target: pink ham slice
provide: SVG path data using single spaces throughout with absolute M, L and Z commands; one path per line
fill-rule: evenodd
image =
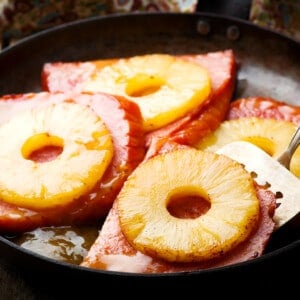
M 234 92 L 237 72 L 237 65 L 235 55 L 232 50 L 220 51 L 197 55 L 190 55 L 180 56 L 183 58 L 201 65 L 209 71 L 212 85 L 212 91 L 210 96 L 204 105 L 195 109 L 183 117 L 162 128 L 149 133 L 146 137 L 146 143 L 148 147 L 146 158 L 149 158 L 159 153 L 168 152 L 179 144 L 193 146 L 202 138 L 217 128 L 222 121 L 226 118 Z
M 3 118 L 27 108 L 65 101 L 73 101 L 81 104 L 90 106 L 103 120 L 111 133 L 114 145 L 114 157 L 103 177 L 89 193 L 76 199 L 70 204 L 59 207 L 37 211 L 6 203 L 0 200 L 0 232 L 5 233 L 13 233 L 29 231 L 42 226 L 74 225 L 97 222 L 101 219 L 105 218 L 111 207 L 115 198 L 127 177 L 134 168 L 143 160 L 145 153 L 144 133 L 142 127 L 141 115 L 139 109 L 136 104 L 120 97 L 116 97 L 102 93 L 88 94 L 39 92 L 41 93 L 33 93 L 14 95 L 6 95 L 0 99 L 1 111 L 0 120 L 5 121 Z
M 258 196 L 260 200 L 260 217 L 256 228 L 252 233 L 248 240 L 239 245 L 230 252 L 217 259 L 211 261 L 195 263 L 171 263 L 160 260 L 154 257 L 147 256 L 136 250 L 129 244 L 122 233 L 119 222 L 117 206 L 115 202 L 107 217 L 98 237 L 86 256 L 81 265 L 89 268 L 127 272 L 142 273 L 165 273 L 191 271 L 225 266 L 253 259 L 262 255 L 272 233 L 275 227 L 273 217 L 276 206 L 274 194 L 257 185 L 256 187 Z

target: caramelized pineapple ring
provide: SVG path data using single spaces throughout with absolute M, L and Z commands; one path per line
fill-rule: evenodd
M 266 119 L 255 117 L 242 117 L 244 118 L 229 120 L 222 122 L 218 129 L 213 132 L 198 143 L 195 147 L 201 150 L 205 150 L 214 152 L 226 144 L 236 141 L 246 141 L 251 143 L 262 149 L 268 154 L 276 159 L 279 156 L 285 151 L 292 137 L 297 129 L 297 125 L 289 121 L 270 119 Z M 300 176 L 300 147 L 295 151 L 290 164 L 290 171 L 299 178 Z
M 42 108 L 30 109 L 16 116 L 0 127 L 0 162 L 2 169 L 0 173 L 0 198 L 4 201 L 22 207 L 34 209 L 45 209 L 68 204 L 90 190 L 101 177 L 109 164 L 113 154 L 113 146 L 110 134 L 102 120 L 89 107 L 73 103 L 61 103 Z M 61 147 L 61 153 L 51 160 L 41 162 L 31 159 L 31 155 L 36 151 L 41 150 L 47 147 Z
M 138 104 L 142 113 L 144 129 L 150 131 L 161 127 L 183 116 L 194 108 L 202 104 L 207 98 L 211 90 L 211 84 L 209 74 L 207 70 L 198 64 L 182 60 L 166 54 L 148 54 L 119 60 L 115 63 L 98 70 L 84 87 L 84 91 L 101 92 L 123 96 Z
M 117 199 L 121 230 L 129 242 L 138 250 L 146 254 L 164 259 L 168 261 L 185 262 L 193 262 L 207 260 L 219 257 L 246 239 L 256 225 L 259 217 L 259 203 L 251 176 L 239 163 L 225 156 L 193 149 L 182 149 L 156 156 L 140 164 L 128 179 L 120 193 Z M 198 197 L 210 203 L 210 207 L 196 217 L 182 218 L 171 214 L 168 208 L 173 200 L 176 201 L 180 198 L 184 205 L 191 197 Z

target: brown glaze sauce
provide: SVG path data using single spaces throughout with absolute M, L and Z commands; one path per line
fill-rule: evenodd
M 38 228 L 32 231 L 24 233 L 18 236 L 8 237 L 9 240 L 22 247 L 28 250 L 59 261 L 79 265 L 85 256 L 98 235 L 99 227 L 101 226 L 94 226 L 72 226 L 50 227 L 46 227 Z

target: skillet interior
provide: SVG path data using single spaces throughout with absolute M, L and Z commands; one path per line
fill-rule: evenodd
M 137 14 L 124 14 L 93 18 L 63 25 L 32 36 L 5 50 L 0 55 L 0 94 L 18 93 L 40 91 L 40 74 L 43 63 L 54 61 L 74 61 L 116 57 L 158 52 L 175 54 L 202 53 L 230 48 L 234 50 L 239 64 L 239 72 L 235 98 L 258 95 L 273 97 L 291 104 L 300 104 L 299 94 L 300 86 L 300 64 L 299 59 L 300 43 L 272 31 L 260 28 L 243 20 L 212 14 L 141 13 Z M 238 280 L 246 274 L 254 274 L 263 281 L 269 277 L 274 282 L 279 279 L 279 272 L 291 272 L 291 268 L 299 267 L 299 260 L 296 255 L 300 248 L 299 224 L 294 223 L 274 234 L 266 255 L 253 261 L 218 269 L 179 274 L 151 275 L 129 274 L 89 270 L 48 259 L 25 250 L 0 237 L 1 256 L 5 263 L 10 262 L 27 271 L 30 264 L 30 272 L 55 272 L 55 279 L 68 276 L 74 280 L 101 282 L 102 287 L 107 282 L 115 282 L 143 284 L 147 285 L 160 284 L 176 289 L 176 282 L 192 287 L 193 280 L 205 282 L 212 280 L 219 283 L 228 278 Z

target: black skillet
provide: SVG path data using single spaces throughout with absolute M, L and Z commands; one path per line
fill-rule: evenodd
M 232 17 L 206 13 L 184 14 L 168 13 L 129 14 L 114 15 L 83 20 L 57 27 L 32 36 L 3 51 L 0 55 L 0 94 L 40 91 L 40 74 L 43 63 L 54 61 L 82 61 L 103 58 L 122 57 L 155 52 L 176 54 L 201 53 L 232 48 L 235 52 L 239 66 L 235 98 L 250 96 L 266 96 L 273 97 L 291 104 L 300 105 L 300 43 L 290 38 L 256 26 L 246 21 Z M 213 295 L 217 292 L 229 290 L 234 294 L 237 287 L 244 288 L 247 295 L 256 288 L 264 288 L 270 292 L 276 287 L 276 291 L 281 290 L 291 291 L 295 286 L 292 274 L 299 270 L 299 255 L 300 246 L 299 223 L 293 222 L 274 233 L 264 255 L 251 261 L 221 268 L 176 274 L 164 274 L 146 275 L 93 270 L 62 262 L 56 261 L 21 248 L 0 235 L 1 261 L 16 267 L 30 283 L 51 292 L 62 287 L 66 294 L 85 295 L 89 292 L 103 293 L 108 292 L 115 293 L 118 288 L 128 291 L 130 297 L 136 288 L 145 288 L 142 297 L 158 292 L 155 287 L 163 288 L 167 291 L 188 291 L 196 293 L 207 291 Z

